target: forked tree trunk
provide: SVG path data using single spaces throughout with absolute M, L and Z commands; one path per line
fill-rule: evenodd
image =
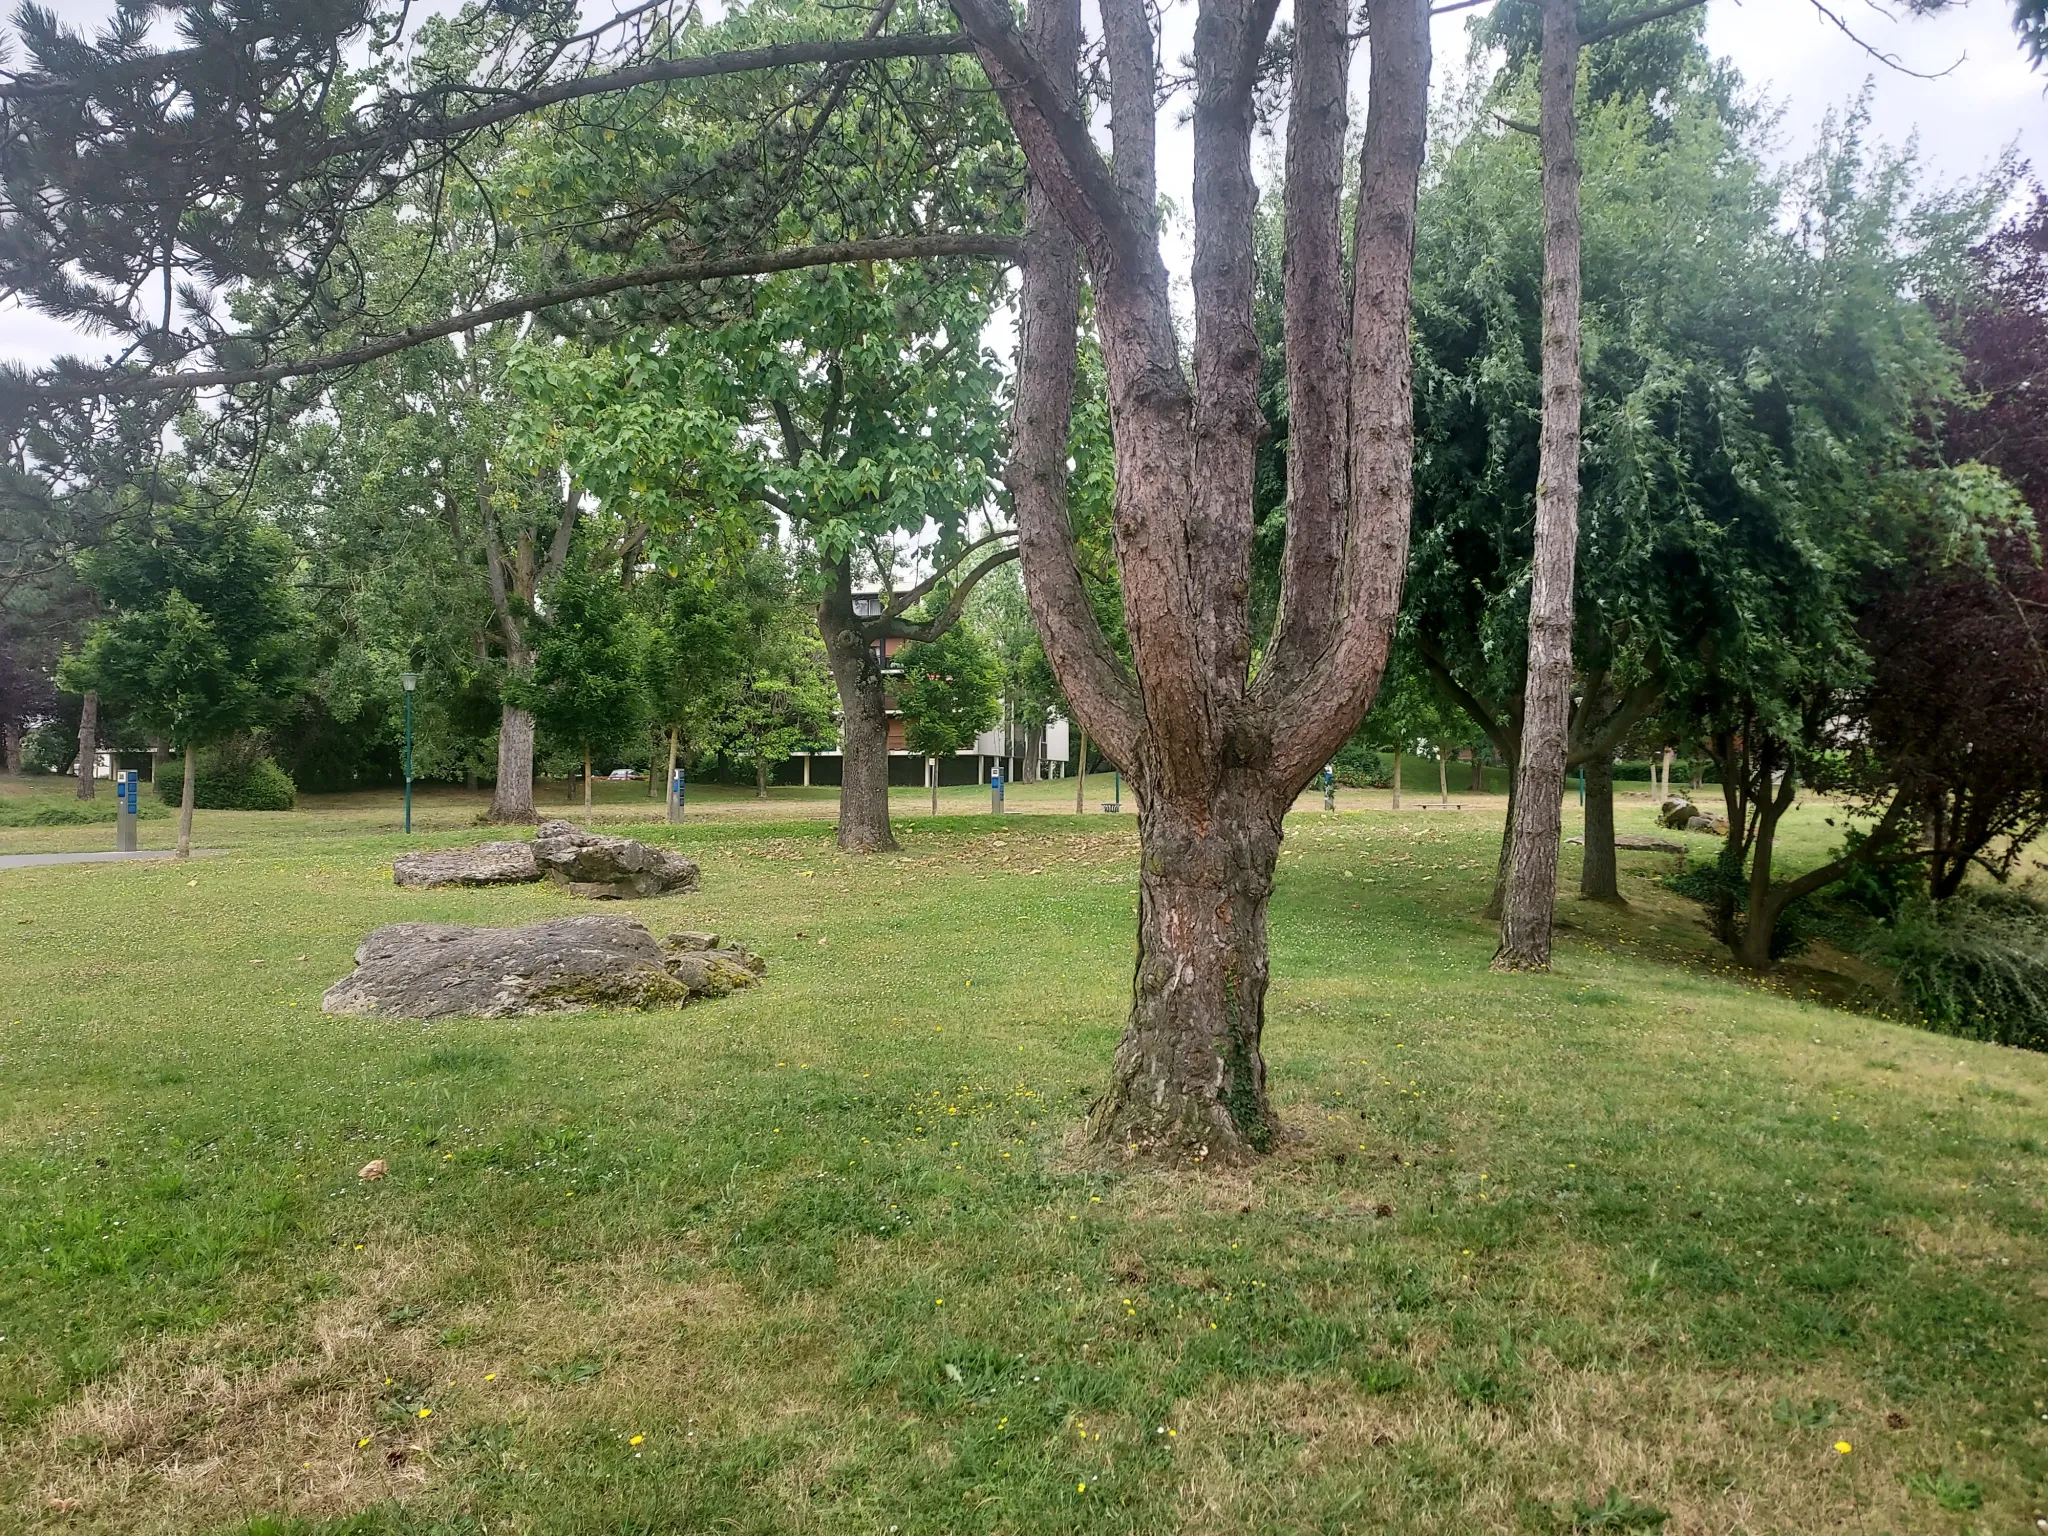
M 1153 796 L 1142 803 L 1138 949 L 1132 1008 L 1106 1093 L 1090 1110 L 1091 1131 L 1105 1145 L 1149 1157 L 1231 1160 L 1269 1149 L 1278 1131 L 1267 1096 L 1261 1042 L 1268 977 L 1267 908 L 1281 834 L 1279 818 L 1258 802 L 1217 805 L 1202 825 Z
M 96 791 L 97 719 L 99 699 L 96 690 L 90 690 L 83 696 L 78 739 L 77 779 L 76 798 L 83 800 L 94 800 Z
M 1579 44 L 1577 0 L 1544 0 L 1540 78 L 1545 246 L 1542 331 L 1542 411 L 1521 760 L 1495 969 L 1511 971 L 1549 969 L 1569 725 L 1581 425 L 1579 172 L 1574 116 Z
M 196 792 L 196 752 L 191 742 L 184 745 L 183 764 L 183 783 L 178 826 L 177 855 L 179 859 L 189 858 L 192 844 L 192 826 Z
M 590 749 L 586 743 L 583 753 L 583 824 L 587 831 L 592 824 L 593 800 L 592 763 Z
M 502 707 L 498 749 L 497 774 L 489 816 L 492 821 L 508 823 L 529 823 L 535 820 L 533 771 L 535 726 L 532 714 L 508 703 Z
M 1138 945 L 1130 1015 L 1107 1090 L 1090 1111 L 1091 1137 L 1105 1150 L 1172 1164 L 1240 1162 L 1276 1140 L 1260 1045 L 1267 978 L 1266 911 L 1284 812 L 1356 728 L 1379 688 L 1399 606 L 1413 488 L 1410 323 L 1415 194 L 1425 141 L 1429 50 L 1428 0 L 1368 0 L 1372 60 L 1347 282 L 1343 211 L 1351 19 L 1345 0 L 1296 0 L 1283 194 L 1285 344 L 1290 422 L 1287 525 L 1278 620 L 1255 677 L 1250 605 L 1257 450 L 1263 433 L 1255 244 L 1259 189 L 1252 168 L 1256 91 L 1276 0 L 1204 0 L 1194 39 L 1192 338 L 1176 334 L 1173 283 L 1159 250 L 1157 167 L 1159 84 L 1150 9 L 1140 0 L 1101 0 L 1103 58 L 1110 84 L 1109 158 L 1095 144 L 1076 68 L 1083 45 L 1079 0 L 1030 0 L 1025 40 L 1006 0 L 953 0 L 1029 163 L 1015 438 L 1008 469 L 1029 601 L 1044 650 L 1077 717 L 1134 786 L 1142 851 Z M 1066 479 L 1079 307 L 1078 261 L 1090 267 L 1115 457 L 1114 533 L 1131 661 L 1127 668 L 1095 622 L 1073 543 Z
M 837 846 L 849 852 L 887 852 L 898 848 L 891 829 L 888 805 L 888 727 L 884 678 L 873 648 L 849 612 L 838 613 L 839 604 L 829 598 L 820 608 L 820 626 L 841 707 L 842 769 Z
M 1584 854 L 1579 893 L 1587 899 L 1620 902 L 1614 832 L 1613 766 L 1611 758 L 1596 754 L 1585 764 Z

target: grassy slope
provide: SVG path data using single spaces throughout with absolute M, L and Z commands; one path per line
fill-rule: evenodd
M 678 1014 L 421 1025 L 325 1020 L 317 1000 L 367 928 L 404 917 L 510 922 L 570 909 L 551 891 L 409 894 L 389 885 L 388 803 L 350 802 L 280 818 L 200 814 L 200 840 L 234 851 L 196 864 L 0 871 L 0 1526 L 169 1532 L 371 1512 L 363 1530 L 1440 1531 L 1571 1529 L 1573 1500 L 1668 1508 L 1671 1532 L 2012 1532 L 2048 1509 L 2048 1240 L 2042 1135 L 2048 1061 L 1831 1010 L 1731 978 L 1648 875 L 1667 861 L 1626 853 L 1628 914 L 1570 904 L 1557 975 L 1489 977 L 1490 931 L 1475 920 L 1498 835 L 1492 817 L 1374 811 L 1295 818 L 1278 881 L 1268 1042 L 1276 1097 L 1298 1138 L 1255 1175 L 1128 1175 L 1079 1167 L 1069 1137 L 1113 1050 L 1130 969 L 1133 819 L 916 822 L 900 859 L 839 860 L 822 823 L 701 821 L 674 835 L 705 864 L 704 894 L 638 906 L 649 925 L 718 925 L 772 958 L 762 990 Z M 0 834 L 0 851 L 105 844 L 89 827 Z

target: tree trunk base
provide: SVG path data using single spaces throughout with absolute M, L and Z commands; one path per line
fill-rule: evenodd
M 1148 801 L 1141 813 L 1139 944 L 1131 1011 L 1106 1093 L 1089 1109 L 1088 1140 L 1110 1157 L 1164 1166 L 1241 1165 L 1270 1150 L 1281 1133 L 1266 1093 L 1261 1041 L 1268 975 L 1266 910 L 1280 838 L 1278 820 L 1253 807 L 1216 808 L 1204 819 L 1209 827 L 1231 829 L 1235 836 L 1196 832 L 1193 820 Z

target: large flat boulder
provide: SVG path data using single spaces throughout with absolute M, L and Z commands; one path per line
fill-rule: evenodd
M 744 949 L 665 949 L 642 924 L 627 916 L 589 915 L 554 919 L 511 929 L 420 923 L 398 923 L 372 931 L 355 953 L 356 969 L 329 989 L 321 1005 L 327 1014 L 428 1020 L 451 1017 L 493 1018 L 606 1009 L 644 1009 L 681 1006 L 696 997 L 719 997 L 756 982 L 767 966 Z
M 571 895 L 595 899 L 643 898 L 697 890 L 700 872 L 694 862 L 675 853 L 626 838 L 591 833 L 560 820 L 544 823 L 537 829 L 530 848 L 541 874 L 565 887 Z
M 476 887 L 538 882 L 542 877 L 531 843 L 507 841 L 482 843 L 470 847 L 426 850 L 407 854 L 394 861 L 393 874 L 396 885 L 415 888 Z

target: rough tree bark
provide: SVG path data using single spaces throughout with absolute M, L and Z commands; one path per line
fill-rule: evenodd
M 97 723 L 99 698 L 96 690 L 90 690 L 83 696 L 78 739 L 77 777 L 76 798 L 83 800 L 94 800 L 96 791 Z
M 1572 642 L 1581 424 L 1579 167 L 1576 149 L 1575 100 L 1580 43 L 1577 0 L 1544 0 L 1540 75 L 1545 259 L 1542 310 L 1542 412 L 1521 755 L 1496 970 L 1548 970 L 1550 963 L 1572 675 Z
M 1584 851 L 1579 894 L 1587 899 L 1619 903 L 1622 899 L 1618 887 L 1618 865 L 1614 836 L 1613 758 L 1604 754 L 1590 757 L 1584 765 L 1586 796 L 1584 819 Z
M 10 717 L 0 723 L 0 750 L 4 750 L 5 772 L 12 777 L 19 777 L 22 772 L 22 753 L 23 731 L 20 719 Z
M 1015 439 L 1009 473 L 1029 598 L 1042 643 L 1078 721 L 1134 786 L 1142 841 L 1138 949 L 1128 1027 L 1089 1127 L 1099 1147 L 1163 1162 L 1241 1160 L 1270 1146 L 1279 1131 L 1267 1098 L 1261 1045 L 1267 980 L 1266 909 L 1285 810 L 1355 728 L 1379 688 L 1404 575 L 1413 473 L 1408 331 L 1415 197 L 1424 139 L 1429 51 L 1427 0 L 1370 0 L 1371 76 L 1348 296 L 1341 222 L 1350 41 L 1345 0 L 1297 0 L 1284 174 L 1284 325 L 1290 423 L 1288 517 L 1279 618 L 1261 670 L 1251 673 L 1252 480 L 1262 430 L 1254 293 L 1253 95 L 1278 0 L 1204 0 L 1194 34 L 1194 334 L 1185 367 L 1156 222 L 1157 60 L 1149 10 L 1140 0 L 1102 0 L 1112 157 L 1102 158 L 1078 101 L 1079 0 L 1034 0 L 1023 37 L 1003 0 L 953 0 L 1023 146 L 1029 166 Z M 1067 459 L 1082 260 L 1089 271 L 1105 367 L 1115 460 L 1114 531 L 1133 666 L 1127 670 L 1108 647 L 1082 585 L 1067 513 Z
M 1401 808 L 1401 792 L 1402 750 L 1395 748 L 1392 755 L 1392 794 L 1391 809 L 1397 811 Z

